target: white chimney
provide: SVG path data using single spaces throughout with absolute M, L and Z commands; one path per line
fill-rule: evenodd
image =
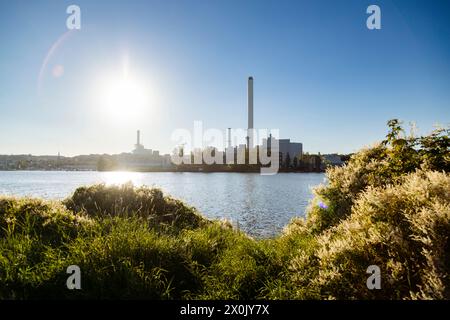
M 248 132 L 247 141 L 248 147 L 249 149 L 253 147 L 253 77 L 249 77 L 248 80 Z

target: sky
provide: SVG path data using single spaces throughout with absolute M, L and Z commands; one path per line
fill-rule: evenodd
M 386 122 L 395 117 L 406 123 L 415 122 L 419 133 L 427 134 L 436 124 L 449 125 L 450 116 L 450 1 L 316 0 L 312 1 L 260 0 L 107 1 L 103 0 L 40 1 L 0 0 L 0 154 L 66 155 L 131 152 L 135 142 L 136 130 L 140 128 L 144 147 L 170 154 L 175 145 L 171 138 L 173 131 L 182 128 L 193 131 L 194 121 L 202 121 L 204 129 L 247 128 L 247 77 L 254 76 L 254 128 L 278 129 L 280 137 L 303 143 L 303 150 L 312 153 L 349 153 L 383 139 L 387 132 Z M 369 30 L 366 26 L 367 6 L 377 4 L 381 10 L 381 30 Z M 73 3 L 81 8 L 81 30 L 68 30 L 66 9 Z

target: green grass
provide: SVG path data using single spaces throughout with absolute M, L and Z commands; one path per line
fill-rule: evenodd
M 447 174 L 435 172 L 417 172 L 406 177 L 403 183 L 385 188 L 367 189 L 357 201 L 350 216 L 331 229 L 318 233 L 307 227 L 308 222 L 296 218 L 287 226 L 282 234 L 274 239 L 256 240 L 222 222 L 202 220 L 196 227 L 180 228 L 175 222 L 184 220 L 174 217 L 155 228 L 154 220 L 142 213 L 138 215 L 100 215 L 83 211 L 73 212 L 59 203 L 32 199 L 0 198 L 0 299 L 7 299 L 92 299 L 295 299 L 354 298 L 361 299 L 384 298 L 394 299 L 413 298 L 448 298 L 449 281 L 448 236 L 450 232 L 450 179 Z M 365 287 L 366 267 L 377 263 L 383 270 L 383 291 L 370 291 Z M 68 290 L 65 285 L 67 265 L 79 265 L 82 272 L 82 290 Z M 180 207 L 177 211 L 179 215 L 199 215 L 193 209 Z M 95 186 L 91 190 L 106 192 L 111 187 Z
M 122 189 L 100 185 L 77 190 L 73 197 L 63 202 L 72 209 L 75 197 L 79 206 L 74 212 L 60 203 L 33 199 L 0 198 L 0 224 L 1 228 L 0 253 L 0 299 L 66 298 L 177 299 L 243 299 L 264 298 L 267 286 L 281 275 L 295 242 L 287 239 L 257 241 L 234 229 L 226 222 L 208 221 L 200 216 L 195 210 L 169 198 L 159 196 L 159 191 L 142 188 L 132 189 L 129 185 Z M 65 282 L 68 276 L 65 272 L 67 267 L 74 264 L 82 269 L 82 290 L 66 290 Z M 127 207 L 123 212 L 116 203 L 124 203 L 120 190 L 125 190 L 127 199 L 133 203 L 141 202 L 138 207 L 151 203 L 164 209 L 155 213 L 153 206 L 148 206 L 148 211 L 141 209 L 136 215 Z M 166 215 L 168 210 L 169 217 L 155 224 L 154 215 Z M 88 207 L 81 206 L 80 192 L 87 198 Z M 115 208 L 114 214 L 106 214 L 105 208 Z M 89 205 L 93 203 L 93 198 L 98 200 L 94 211 Z M 171 205 L 162 204 L 157 202 L 177 203 L 176 209 Z M 196 222 L 187 228 L 185 220 Z M 133 201 L 133 191 L 140 201 Z
M 296 218 L 274 239 L 256 240 L 233 228 L 227 222 L 207 220 L 193 208 L 180 201 L 164 195 L 160 190 L 143 187 L 99 185 L 79 188 L 71 197 L 61 202 L 50 202 L 37 199 L 0 197 L 0 299 L 298 299 L 450 299 L 450 210 L 449 139 L 440 134 L 424 138 L 424 146 L 411 145 L 390 134 L 388 143 L 364 150 L 354 155 L 347 166 L 327 171 L 329 183 L 316 189 L 305 219 Z M 66 267 L 77 264 L 81 269 L 82 290 L 67 290 L 66 285 Z M 382 290 L 367 290 L 368 265 L 377 265 L 381 268 Z

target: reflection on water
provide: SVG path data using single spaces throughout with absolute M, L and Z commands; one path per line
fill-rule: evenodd
M 143 177 L 142 173 L 134 172 L 129 172 L 124 171 L 120 172 L 102 172 L 100 173 L 101 177 L 101 180 L 107 185 L 118 185 L 131 182 L 133 185 L 138 186 L 143 184 L 142 177 Z
M 282 173 L 272 176 L 262 176 L 255 173 L 148 173 L 126 172 L 64 172 L 16 171 L 0 172 L 0 194 L 42 197 L 50 199 L 62 199 L 70 195 L 77 187 L 96 183 L 119 184 L 130 182 L 137 186 L 144 185 L 159 187 L 165 192 L 186 202 L 195 207 L 207 217 L 215 219 L 224 218 L 230 220 L 244 231 L 254 236 L 263 237 L 273 236 L 277 233 L 295 216 L 303 216 L 309 201 L 312 197 L 311 188 L 324 182 L 324 175 L 315 173 Z

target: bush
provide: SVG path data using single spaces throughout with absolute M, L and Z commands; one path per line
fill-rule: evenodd
M 149 224 L 145 214 L 162 215 L 154 209 L 142 209 L 152 201 L 158 201 L 148 196 L 142 196 L 142 190 L 151 195 L 161 193 L 139 187 L 134 191 L 128 186 L 123 189 L 125 194 L 121 194 L 115 187 L 110 189 L 117 193 L 108 201 L 99 196 L 100 191 L 107 193 L 101 185 L 77 190 L 75 200 L 67 206 L 78 204 L 80 209 L 74 213 L 59 203 L 32 199 L 3 198 L 0 202 L 0 221 L 2 228 L 2 237 L 0 241 L 0 299 L 99 299 L 161 299 L 204 298 L 208 295 L 220 296 L 220 290 L 213 285 L 219 281 L 227 281 L 227 286 L 234 286 L 233 277 L 244 278 L 235 297 L 244 296 L 244 291 L 250 288 L 246 285 L 259 278 L 259 273 L 253 273 L 253 269 L 263 272 L 268 266 L 257 257 L 263 254 L 256 241 L 231 228 L 229 224 L 217 221 L 206 223 L 203 217 L 200 223 L 184 228 L 178 223 L 159 222 L 168 225 L 164 228 L 156 228 L 155 219 Z M 78 265 L 82 272 L 82 290 L 67 291 L 65 283 L 68 276 L 65 271 L 69 265 Z M 251 297 L 262 285 L 256 280 L 252 290 L 246 296 Z M 121 207 L 118 203 L 127 197 L 134 206 Z M 109 205 L 115 209 L 114 214 L 99 214 Z M 140 211 L 133 211 L 138 205 L 139 201 L 144 202 Z M 234 267 L 238 265 L 246 266 L 245 271 Z M 178 214 L 191 214 L 190 208 Z M 242 264 L 242 261 L 253 261 L 252 265 Z M 80 197 L 81 193 L 88 196 L 88 201 Z M 160 203 L 159 210 L 168 209 Z M 164 198 L 158 197 L 160 202 L 166 202 Z M 224 272 L 227 276 L 223 278 L 220 272 Z
M 310 286 L 319 288 L 322 297 L 345 299 L 363 299 L 374 298 L 393 299 L 414 298 L 449 299 L 450 247 L 450 178 L 446 173 L 418 171 L 403 178 L 401 182 L 385 187 L 369 187 L 356 201 L 348 218 L 337 225 L 325 231 L 317 237 L 319 246 L 312 256 L 306 257 L 301 253 L 291 261 L 292 267 L 292 280 L 301 286 L 310 281 Z M 378 265 L 382 271 L 382 290 L 368 290 L 366 286 L 366 268 L 371 265 Z M 304 269 L 317 269 L 313 274 L 304 274 Z
M 149 188 L 144 186 L 136 188 L 131 184 L 125 184 L 118 186 L 108 186 L 102 184 L 91 186 L 78 188 L 71 197 L 65 200 L 64 203 L 68 209 L 74 212 L 86 212 L 90 217 L 119 216 L 137 216 L 143 218 L 155 228 L 161 228 L 165 225 L 171 226 L 171 230 L 178 231 L 185 228 L 196 228 L 207 221 L 197 213 L 195 209 L 186 205 L 182 201 L 169 197 L 165 197 L 160 189 L 154 188 Z
M 449 130 L 438 129 L 428 136 L 422 137 L 405 137 L 404 132 L 400 125 L 398 120 L 392 120 L 387 123 L 391 130 L 383 142 L 362 150 L 351 157 L 349 162 L 343 167 L 329 168 L 327 172 L 328 184 L 314 189 L 315 197 L 308 211 L 308 228 L 319 233 L 330 227 L 334 226 L 350 215 L 352 206 L 361 193 L 370 187 L 383 187 L 401 180 L 404 175 L 414 172 L 418 169 L 433 171 L 443 171 L 448 173 L 450 169 L 450 140 L 448 136 Z

